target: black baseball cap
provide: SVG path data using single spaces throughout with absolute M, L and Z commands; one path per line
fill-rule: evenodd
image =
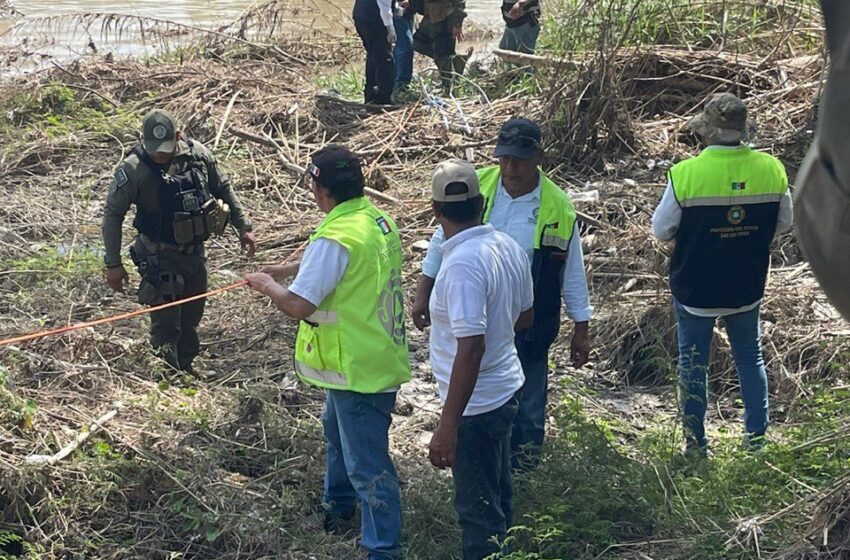
M 169 153 L 173 153 L 176 143 L 176 135 L 177 129 L 175 120 L 171 114 L 163 110 L 155 109 L 146 114 L 143 120 L 143 146 L 148 153 L 154 153 L 158 152 Z
M 364 181 L 360 159 L 350 150 L 340 145 L 331 144 L 312 154 L 310 163 L 307 168 L 308 173 L 321 185 L 327 188 L 342 187 L 363 187 Z
M 523 118 L 510 118 L 501 128 L 494 153 L 494 157 L 510 156 L 522 159 L 531 159 L 536 152 L 542 148 L 540 127 L 533 121 Z

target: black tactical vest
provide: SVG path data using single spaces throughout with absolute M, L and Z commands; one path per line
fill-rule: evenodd
M 149 157 L 141 145 L 137 145 L 132 150 L 144 165 L 148 167 L 159 180 L 158 189 L 159 207 L 158 211 L 137 206 L 137 211 L 133 226 L 152 241 L 169 244 L 178 245 L 201 243 L 210 237 L 210 232 L 206 222 L 205 215 L 213 201 L 208 185 L 205 162 L 190 152 L 188 165 L 176 175 L 169 175 Z M 187 141 L 191 149 L 191 141 Z

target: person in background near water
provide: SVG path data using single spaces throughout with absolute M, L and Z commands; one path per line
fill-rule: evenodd
M 300 320 L 295 346 L 295 371 L 304 382 L 328 390 L 322 419 L 327 445 L 327 462 L 323 496 L 326 531 L 345 533 L 359 502 L 361 507 L 361 543 L 370 560 L 396 560 L 403 557 L 399 480 L 389 454 L 388 432 L 399 386 L 410 379 L 402 284 L 403 251 L 397 227 L 391 218 L 373 206 L 363 195 L 364 181 L 359 159 L 346 148 L 332 144 L 314 153 L 309 168 L 316 205 L 327 215 L 311 236 L 301 263 L 275 266 L 247 276 L 250 288 L 268 296 L 285 315 Z M 296 276 L 288 290 L 275 280 Z
M 707 147 L 696 157 L 680 162 L 670 170 L 667 187 L 652 219 L 652 232 L 659 240 L 676 240 L 670 263 L 670 283 L 677 320 L 679 353 L 678 368 L 687 455 L 706 457 L 708 444 L 704 424 L 708 398 L 707 381 L 712 333 L 717 318 L 723 318 L 740 381 L 745 410 L 745 446 L 753 450 L 762 447 L 768 424 L 768 386 L 760 342 L 759 312 L 770 260 L 770 246 L 775 234 L 789 229 L 793 223 L 792 200 L 784 167 L 774 156 L 752 150 L 742 143 L 747 137 L 747 110 L 743 102 L 729 92 L 711 96 L 700 114 L 688 124 Z
M 454 502 L 462 532 L 463 560 L 481 560 L 499 551 L 501 546 L 490 539 L 503 540 L 512 523 L 512 497 L 510 463 L 510 433 L 518 405 L 517 393 L 523 385 L 523 372 L 514 343 L 514 333 L 532 325 L 533 305 L 532 279 L 527 255 L 515 241 L 481 221 L 484 204 L 474 166 L 464 160 L 450 160 L 437 165 L 432 178 L 432 207 L 444 233 L 443 262 L 435 280 L 431 303 L 430 361 L 438 385 L 443 408 L 429 447 L 429 460 L 436 468 L 452 468 L 455 495 Z
M 123 291 L 128 278 L 121 256 L 123 220 L 130 207 L 136 205 L 136 215 L 132 226 L 139 232 L 129 252 L 142 277 L 138 293 L 140 304 L 155 305 L 203 293 L 207 290 L 208 280 L 204 242 L 211 236 L 223 234 L 229 221 L 237 229 L 242 246 L 250 258 L 254 253 L 254 239 L 251 223 L 246 216 L 226 174 L 221 173 L 212 153 L 198 142 L 182 136 L 173 117 L 165 111 L 153 110 L 143 118 L 142 142 L 135 146 L 119 166 L 109 186 L 102 226 L 107 283 L 113 290 Z M 201 299 L 178 306 L 153 312 L 150 323 L 150 342 L 156 352 L 174 368 L 193 373 L 192 363 L 201 348 L 197 328 L 204 314 L 205 300 Z
M 412 80 L 414 51 L 413 50 L 413 24 L 415 15 L 410 6 L 409 0 L 400 0 L 393 20 L 397 39 L 394 50 L 395 70 L 395 77 L 393 89 L 393 103 L 397 102 L 396 98 L 400 98 L 406 94 Z
M 391 103 L 395 70 L 392 52 L 397 39 L 393 18 L 393 0 L 355 0 L 353 14 L 355 28 L 363 43 L 366 53 L 364 96 L 364 103 L 385 105 Z
M 414 12 L 423 16 L 413 37 L 413 47 L 415 51 L 433 59 L 439 71 L 444 88 L 449 92 L 453 83 L 453 76 L 463 74 L 469 55 L 457 55 L 456 50 L 457 43 L 463 39 L 463 23 L 466 16 L 466 0 L 410 0 L 410 6 Z
M 574 209 L 569 196 L 538 168 L 542 158 L 541 131 L 537 124 L 527 119 L 509 119 L 502 127 L 494 154 L 500 165 L 479 170 L 480 188 L 485 200 L 484 221 L 517 241 L 529 257 L 534 285 L 534 325 L 517 334 L 515 342 L 526 380 L 519 401 L 519 407 L 511 439 L 513 469 L 521 471 L 537 466 L 541 446 L 544 439 L 548 385 L 548 353 L 560 329 L 560 309 L 562 298 L 567 315 L 576 323 L 571 343 L 571 361 L 574 367 L 582 367 L 589 358 L 588 325 L 592 312 L 589 300 L 581 243 Z M 430 323 L 428 304 L 441 263 L 444 233 L 439 227 L 433 235 L 425 260 L 412 310 L 415 327 L 422 329 Z
M 499 44 L 500 49 L 530 54 L 534 53 L 540 30 L 541 9 L 539 0 L 504 0 L 501 7 L 502 15 L 506 25 L 504 32 Z

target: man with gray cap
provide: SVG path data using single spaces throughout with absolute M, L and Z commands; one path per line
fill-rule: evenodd
M 136 205 L 136 215 L 133 224 L 138 234 L 129 252 L 142 277 L 138 293 L 140 304 L 155 305 L 200 294 L 207 290 L 207 269 L 203 243 L 211 236 L 223 234 L 229 221 L 237 230 L 242 247 L 250 258 L 254 253 L 254 239 L 251 223 L 246 216 L 226 174 L 221 174 L 213 154 L 197 141 L 182 137 L 173 117 L 165 111 L 153 110 L 144 117 L 142 139 L 118 167 L 110 184 L 104 211 L 103 230 L 107 284 L 115 291 L 123 291 L 129 279 L 121 258 L 123 220 L 131 206 Z M 206 302 L 202 299 L 151 313 L 150 338 L 152 347 L 171 367 L 191 373 L 193 360 L 199 352 L 200 344 L 197 330 Z
M 696 157 L 680 162 L 670 170 L 668 185 L 652 219 L 653 234 L 660 240 L 675 240 L 669 275 L 678 332 L 678 372 L 683 413 L 686 455 L 706 457 L 708 444 L 704 424 L 708 395 L 707 384 L 711 339 L 716 318 L 723 318 L 739 377 L 744 404 L 745 446 L 750 449 L 761 448 L 768 423 L 768 395 L 767 380 L 760 343 L 759 315 L 770 259 L 770 245 L 775 235 L 790 229 L 793 221 L 792 201 L 784 166 L 775 157 L 754 150 L 742 143 L 747 137 L 747 109 L 743 102 L 730 93 L 714 94 L 706 103 L 703 112 L 690 122 L 689 126 L 707 147 Z
M 512 523 L 512 500 L 510 462 L 510 433 L 518 405 L 517 392 L 523 387 L 524 375 L 514 342 L 515 332 L 529 327 L 533 320 L 533 289 L 528 258 L 522 248 L 507 235 L 481 223 L 484 201 L 474 167 L 468 162 L 456 159 L 442 162 L 434 171 L 432 183 L 432 208 L 445 236 L 442 265 L 435 279 L 430 305 L 430 359 L 443 407 L 439 422 L 429 446 L 429 459 L 436 468 L 452 468 L 455 491 L 454 504 L 462 531 L 463 560 L 478 560 L 500 551 L 491 538 L 503 539 Z
M 548 388 L 549 350 L 560 330 L 560 310 L 562 302 L 567 315 L 576 323 L 570 345 L 570 356 L 573 367 L 582 367 L 589 359 L 588 325 L 591 314 L 581 243 L 575 211 L 568 195 L 539 169 L 543 154 L 541 130 L 537 124 L 525 118 L 511 118 L 502 125 L 494 155 L 500 164 L 478 170 L 481 194 L 485 197 L 483 220 L 515 240 L 525 251 L 531 265 L 535 303 L 534 322 L 531 327 L 517 334 L 515 342 L 526 378 L 511 439 L 513 469 L 524 472 L 537 466 L 544 439 Z M 422 329 L 429 323 L 428 302 L 441 261 L 442 230 L 437 227 L 425 258 L 412 312 L 415 326 Z

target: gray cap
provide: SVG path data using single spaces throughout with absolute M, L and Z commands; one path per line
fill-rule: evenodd
M 177 129 L 175 119 L 167 112 L 163 110 L 155 109 L 146 114 L 143 120 L 143 145 L 145 150 L 149 153 L 161 152 L 162 153 L 171 153 L 175 150 Z
M 713 95 L 706 103 L 702 113 L 693 118 L 686 126 L 701 137 L 705 143 L 734 143 L 746 140 L 747 136 L 747 107 L 738 97 L 730 93 L 719 93 Z
M 433 173 L 432 184 L 432 197 L 434 201 L 447 203 L 456 202 L 462 202 L 479 196 L 479 181 L 473 165 L 465 160 L 457 159 L 449 159 L 437 165 Z

